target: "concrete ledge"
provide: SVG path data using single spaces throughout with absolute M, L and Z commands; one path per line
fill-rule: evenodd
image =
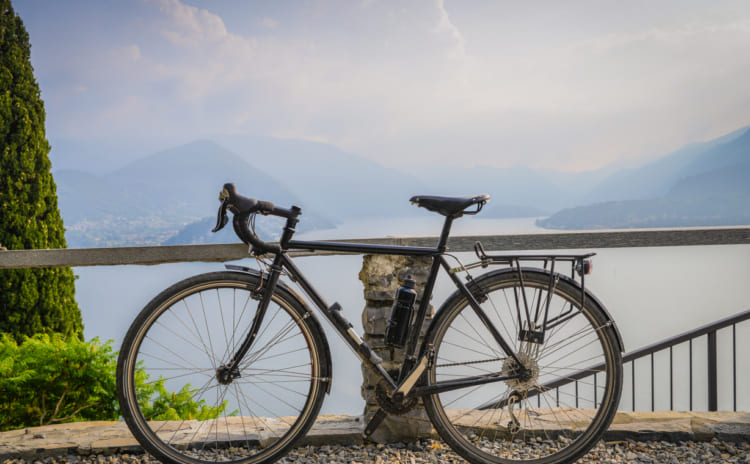
M 78 455 L 129 453 L 143 453 L 142 449 L 130 433 L 124 422 L 81 422 L 24 429 L 0 433 L 0 460 L 18 458 L 26 459 L 45 456 Z M 750 442 L 750 413 L 740 412 L 619 412 L 605 436 L 605 441 L 633 440 L 638 441 L 709 441 L 714 438 L 728 442 Z M 300 445 L 362 444 L 361 432 L 364 426 L 361 416 L 321 416 Z
M 750 244 L 750 226 L 730 226 L 726 227 L 710 227 L 583 231 L 567 232 L 551 231 L 532 234 L 451 236 L 447 245 L 452 252 L 472 251 L 475 241 L 481 241 L 487 250 L 536 250 L 679 246 L 721 245 L 728 244 Z M 0 250 L 0 269 L 17 268 L 118 265 L 148 265 L 177 262 L 222 262 L 243 259 L 249 256 L 248 247 L 240 242 L 228 244 L 156 246 L 64 249 Z M 395 237 L 330 240 L 334 242 L 430 247 L 435 247 L 437 236 L 401 236 Z M 299 250 L 289 253 L 293 256 L 344 254 L 336 252 Z

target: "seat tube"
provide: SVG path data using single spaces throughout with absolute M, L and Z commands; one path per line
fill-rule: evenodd
M 442 253 L 446 251 L 447 242 L 453 219 L 447 216 L 439 239 L 437 248 L 440 252 L 432 257 L 432 262 L 416 317 L 412 325 L 408 336 L 404 362 L 401 369 L 400 380 L 406 376 L 416 364 L 417 359 L 415 353 L 422 325 L 426 317 L 435 283 L 437 279 L 437 275 L 441 266 L 442 258 Z

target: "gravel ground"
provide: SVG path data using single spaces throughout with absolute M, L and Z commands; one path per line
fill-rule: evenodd
M 585 456 L 577 462 L 582 463 L 655 463 L 678 464 L 707 463 L 735 463 L 750 464 L 750 443 L 735 443 L 721 442 L 715 439 L 710 442 L 637 442 L 633 441 L 601 442 Z M 337 463 L 356 464 L 372 464 L 401 463 L 406 464 L 429 463 L 466 463 L 444 443 L 433 440 L 421 440 L 416 442 L 385 445 L 376 444 L 345 446 L 310 446 L 297 448 L 284 458 L 278 461 L 279 464 L 333 464 Z M 147 464 L 159 462 L 149 456 L 141 454 L 105 455 L 49 457 L 29 460 L 17 459 L 6 460 L 3 464 L 97 464 L 120 463 Z

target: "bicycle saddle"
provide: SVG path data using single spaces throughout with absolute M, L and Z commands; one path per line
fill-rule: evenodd
M 455 197 L 433 196 L 415 196 L 410 199 L 410 202 L 431 211 L 454 218 L 458 218 L 464 214 L 476 214 L 482 209 L 483 205 L 489 201 L 490 197 L 488 194 L 484 194 L 468 197 Z M 463 211 L 473 205 L 478 205 L 477 209 L 473 211 Z

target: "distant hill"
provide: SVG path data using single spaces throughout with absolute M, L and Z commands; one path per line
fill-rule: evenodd
M 148 154 L 155 153 L 179 144 L 164 145 L 136 140 L 121 141 L 117 143 L 89 140 L 71 140 L 50 138 L 51 150 L 49 155 L 54 173 L 63 170 L 81 171 L 93 174 L 102 175 L 109 173 L 126 165 L 137 157 L 142 157 Z
M 146 143 L 127 143 L 114 146 L 93 142 L 53 141 L 51 157 L 70 246 L 107 246 L 162 243 L 207 243 L 235 239 L 205 234 L 203 228 L 213 216 L 218 188 L 226 181 L 234 181 L 243 194 L 285 205 L 296 204 L 304 209 L 300 229 L 331 227 L 336 223 L 364 218 L 412 216 L 429 213 L 415 211 L 407 199 L 416 194 L 461 195 L 488 193 L 494 198 L 481 217 L 538 217 L 559 208 L 572 205 L 587 186 L 609 174 L 607 170 L 585 173 L 565 173 L 519 167 L 503 169 L 472 165 L 470 157 L 466 159 L 466 167 L 441 167 L 428 164 L 417 169 L 388 168 L 325 143 L 256 136 L 228 136 L 224 135 L 148 154 Z
M 680 177 L 690 176 L 716 170 L 722 168 L 744 163 L 750 162 L 750 127 L 746 127 L 711 142 L 711 148 L 702 152 L 699 156 L 696 157 L 680 171 Z
M 412 216 L 416 213 L 407 200 L 415 195 L 469 195 L 488 193 L 493 197 L 492 205 L 504 205 L 502 209 L 488 208 L 481 217 L 534 217 L 570 204 L 589 187 L 579 181 L 584 177 L 594 177 L 594 181 L 601 179 L 609 171 L 602 171 L 601 175 L 589 173 L 561 173 L 557 171 L 532 169 L 520 166 L 502 169 L 483 166 L 474 166 L 470 157 L 466 158 L 466 167 L 454 167 L 434 166 L 427 163 L 422 168 L 388 168 L 354 154 L 348 153 L 330 144 L 297 140 L 279 139 L 270 137 L 216 135 L 214 139 L 262 170 L 276 174 L 292 192 L 319 208 L 325 207 L 327 213 L 342 221 L 361 218 L 378 217 Z
M 480 218 L 543 217 L 550 211 L 558 212 L 538 222 L 542 227 L 566 229 L 748 223 L 744 208 L 750 202 L 744 189 L 750 142 L 750 129 L 745 128 L 713 141 L 691 145 L 634 170 L 617 170 L 614 166 L 594 171 L 570 173 L 519 166 L 500 168 L 473 165 L 469 155 L 459 167 L 424 166 L 417 169 L 392 169 L 324 143 L 253 136 L 216 136 L 214 140 L 197 141 L 151 154 L 127 153 L 128 146 L 112 148 L 95 144 L 58 143 L 51 154 L 61 211 L 66 225 L 66 236 L 70 247 L 229 242 L 236 240 L 229 228 L 217 235 L 207 232 L 214 226 L 218 191 L 225 182 L 234 182 L 242 194 L 286 206 L 297 205 L 303 209 L 299 230 L 329 228 L 338 223 L 362 218 L 411 216 L 430 213 L 415 210 L 407 200 L 417 194 L 454 195 L 490 194 L 492 199 Z M 266 230 L 273 235 L 277 229 L 276 225 Z
M 218 193 L 225 182 L 235 182 L 240 192 L 248 196 L 260 193 L 282 204 L 296 204 L 304 206 L 301 201 L 276 179 L 224 148 L 211 141 L 198 141 L 136 160 L 108 174 L 96 175 L 77 171 L 63 170 L 55 173 L 60 206 L 67 229 L 66 236 L 70 247 L 111 246 L 162 243 L 180 232 L 182 228 L 215 213 L 219 206 Z M 304 215 L 310 222 L 331 227 L 332 222 L 313 208 L 305 208 Z
M 428 193 L 467 195 L 487 193 L 492 197 L 490 205 L 505 205 L 508 212 L 517 211 L 520 217 L 543 216 L 549 212 L 580 204 L 580 198 L 590 190 L 592 186 L 612 173 L 612 168 L 581 172 L 564 172 L 548 169 L 536 169 L 520 166 L 501 168 L 486 166 L 453 167 L 449 168 L 427 166 L 421 181 L 428 185 Z M 497 217 L 510 217 L 499 214 Z
M 164 245 L 209 244 L 234 243 L 239 241 L 233 230 L 231 219 L 223 229 L 216 233 L 210 232 L 216 225 L 216 216 L 204 218 L 186 225 L 170 238 L 163 242 Z M 263 241 L 278 241 L 285 223 L 284 219 L 268 216 L 270 217 L 256 216 L 255 231 Z M 332 227 L 331 221 L 317 217 L 309 217 L 304 211 L 296 228 L 297 234 L 313 230 L 328 228 Z
M 693 143 L 654 161 L 637 168 L 618 171 L 600 181 L 579 200 L 579 204 L 585 202 L 600 202 L 618 200 L 631 200 L 656 198 L 666 194 L 680 179 L 690 175 L 694 175 L 720 167 L 713 158 L 716 154 L 715 150 L 727 145 L 747 135 L 750 127 L 745 127 L 718 138 L 710 141 L 699 143 Z
M 510 205 L 493 203 L 492 200 L 483 210 L 481 214 L 481 218 L 495 218 L 499 219 L 514 218 L 539 217 L 549 216 L 549 212 L 538 208 L 527 206 Z
M 750 130 L 746 128 L 713 141 L 671 154 L 660 162 L 653 163 L 638 170 L 644 178 L 657 179 L 665 185 L 671 179 L 675 179 L 663 194 L 647 199 L 602 202 L 580 207 L 564 209 L 545 219 L 536 221 L 541 227 L 557 229 L 586 229 L 739 225 L 750 224 L 750 141 Z M 674 171 L 667 170 L 664 166 L 670 166 Z
M 239 155 L 249 163 L 281 180 L 288 189 L 308 204 L 324 210 L 328 216 L 340 220 L 375 217 L 409 216 L 414 213 L 408 201 L 411 196 L 424 193 L 425 186 L 414 172 L 387 168 L 375 162 L 344 151 L 330 144 L 309 141 L 257 136 L 233 135 L 216 135 L 213 139 Z

